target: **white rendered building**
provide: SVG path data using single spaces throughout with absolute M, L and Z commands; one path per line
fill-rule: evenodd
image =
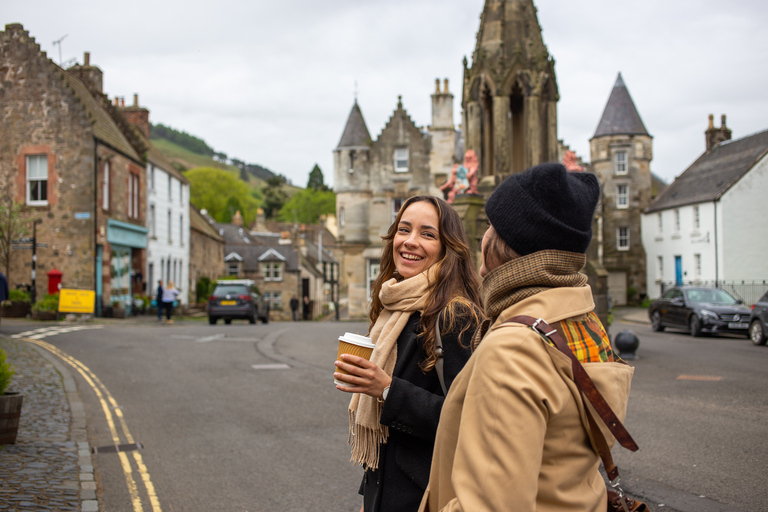
M 647 288 L 650 299 L 659 297 L 663 287 L 675 284 L 698 284 L 710 286 L 739 282 L 762 282 L 768 278 L 768 224 L 763 203 L 768 195 L 768 130 L 736 140 L 730 140 L 730 131 L 725 126 L 725 115 L 720 129 L 714 129 L 710 115 L 710 127 L 707 131 L 707 150 L 661 194 L 649 205 L 642 217 L 642 236 L 647 258 Z
M 179 299 L 182 304 L 187 304 L 194 291 L 189 289 L 189 259 L 190 227 L 189 182 L 153 145 L 148 152 L 147 175 L 147 226 L 149 233 L 146 281 L 148 285 L 147 293 L 154 299 L 159 279 L 166 284 L 171 280 L 181 292 Z

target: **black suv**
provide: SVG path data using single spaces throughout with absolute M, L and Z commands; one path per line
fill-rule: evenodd
M 767 340 L 768 330 L 768 292 L 766 292 L 752 308 L 750 316 L 749 336 L 752 342 L 756 345 L 765 345 Z
M 210 324 L 215 324 L 220 317 L 229 325 L 233 319 L 246 319 L 253 325 L 258 317 L 264 324 L 269 322 L 269 305 L 261 296 L 251 280 L 220 280 L 208 300 L 208 316 Z

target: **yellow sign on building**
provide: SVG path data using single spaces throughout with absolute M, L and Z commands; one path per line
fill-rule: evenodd
M 59 312 L 66 313 L 88 313 L 93 314 L 95 305 L 95 291 L 91 290 L 61 289 L 59 296 Z

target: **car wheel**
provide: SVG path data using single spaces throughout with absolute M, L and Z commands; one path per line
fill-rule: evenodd
M 664 331 L 664 327 L 661 322 L 661 316 L 659 311 L 654 311 L 651 315 L 651 319 L 652 329 L 657 332 Z
M 214 325 L 215 325 L 218 319 L 216 318 L 218 317 L 209 316 L 209 324 Z
M 232 319 L 224 319 L 224 323 L 228 325 L 232 323 Z
M 263 324 L 268 324 L 269 322 L 269 309 L 267 309 L 264 317 L 261 318 Z
M 759 319 L 754 319 L 749 328 L 749 337 L 755 346 L 765 345 L 767 340 L 763 327 Z
M 248 321 L 250 324 L 254 324 L 256 323 L 256 319 L 255 312 L 248 317 Z
M 689 323 L 690 329 L 690 334 L 694 337 L 698 337 L 702 335 L 701 324 L 699 318 L 695 314 L 690 317 Z

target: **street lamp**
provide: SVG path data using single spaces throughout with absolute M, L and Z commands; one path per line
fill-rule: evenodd
M 338 288 L 338 263 L 336 262 L 322 261 L 323 277 L 324 283 L 330 284 L 331 296 L 331 301 L 334 305 L 335 315 L 335 319 L 339 320 Z

